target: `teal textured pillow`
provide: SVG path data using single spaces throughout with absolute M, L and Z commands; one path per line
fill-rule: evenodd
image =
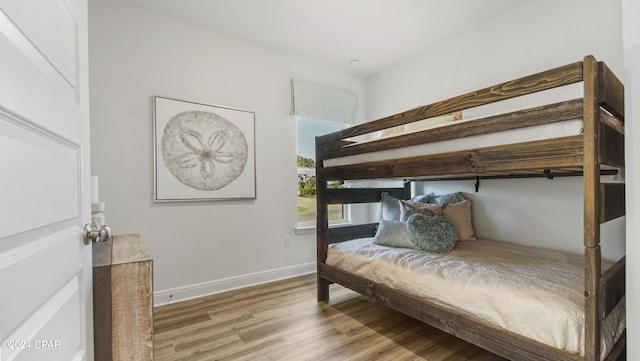
M 373 243 L 379 245 L 404 248 L 420 249 L 417 245 L 411 241 L 407 226 L 407 222 L 393 221 L 381 220 L 379 224 L 378 229 L 374 238 Z
M 449 252 L 454 249 L 457 243 L 457 236 L 455 227 L 453 223 L 441 216 L 435 215 L 431 216 L 420 214 L 415 214 L 409 217 L 407 226 L 411 241 L 418 247 L 426 251 L 443 253 L 444 252 Z
M 382 192 L 381 197 L 380 203 L 381 207 L 380 212 L 380 220 L 396 221 L 400 221 L 400 207 L 399 200 L 385 192 Z

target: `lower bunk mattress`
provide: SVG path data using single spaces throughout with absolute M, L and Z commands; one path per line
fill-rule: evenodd
M 584 262 L 582 256 L 545 249 L 527 247 L 505 242 L 478 240 L 459 242 L 454 250 L 448 253 L 432 253 L 411 249 L 390 247 L 373 244 L 373 238 L 363 238 L 335 244 L 329 247 L 326 263 L 357 275 L 429 301 L 473 316 L 510 331 L 571 353 L 584 355 L 585 324 L 584 309 Z M 623 300 L 602 324 L 602 355 L 606 355 L 625 329 L 625 305 Z

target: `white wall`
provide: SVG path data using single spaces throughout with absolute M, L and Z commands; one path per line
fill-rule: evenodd
M 367 115 L 377 118 L 422 104 L 426 104 L 551 68 L 582 60 L 585 55 L 591 54 L 607 63 L 612 70 L 622 77 L 623 69 L 621 30 L 621 1 L 587 0 L 555 1 L 546 0 L 529 2 L 470 31 L 427 50 L 369 79 Z M 474 223 L 477 233 L 486 238 L 514 241 L 582 253 L 582 178 L 558 178 L 552 181 L 544 179 L 526 180 L 482 180 L 479 193 L 474 193 L 473 180 L 447 184 L 435 182 L 428 183 L 426 192 L 460 190 L 468 193 L 474 202 Z M 603 239 L 614 239 L 613 246 L 603 247 L 603 255 L 614 259 L 624 253 L 624 219 L 607 223 L 603 232 Z
M 367 117 L 375 118 L 405 110 L 420 105 L 427 104 L 539 71 L 581 60 L 585 55 L 592 54 L 599 60 L 605 61 L 614 72 L 621 74 L 623 69 L 621 27 L 621 0 L 542 0 L 527 2 L 486 22 L 480 26 L 428 49 L 388 69 L 369 78 Z
M 90 34 L 92 174 L 99 177 L 100 199 L 106 203 L 106 219 L 115 234 L 142 233 L 154 259 L 154 277 L 157 303 L 167 302 L 169 293 L 177 300 L 315 270 L 315 234 L 296 236 L 296 161 L 295 125 L 290 116 L 290 78 L 294 77 L 360 93 L 362 119 L 365 107 L 365 80 L 236 40 L 160 15 L 113 1 L 90 0 Z M 152 94 L 255 111 L 256 129 L 257 200 L 157 204 L 153 202 L 152 147 Z M 284 247 L 284 236 L 293 237 L 292 247 Z
M 640 23 L 637 18 L 640 13 L 640 3 L 636 0 L 623 0 L 623 24 L 625 83 L 626 150 L 627 174 L 627 184 L 638 185 L 640 178 L 640 157 L 636 156 L 640 153 L 640 125 L 638 124 L 640 111 L 639 103 L 640 89 Z M 638 241 L 640 234 L 640 229 L 637 222 L 627 222 L 627 236 L 629 240 L 627 244 L 626 279 L 627 305 L 640 305 L 640 262 L 640 245 Z M 627 308 L 627 360 L 640 360 L 640 310 L 633 306 Z M 627 187 L 626 191 L 627 201 L 627 218 L 639 220 L 640 193 L 636 187 Z
M 380 117 L 422 104 L 426 104 L 548 68 L 579 60 L 586 54 L 593 54 L 597 59 L 605 61 L 625 83 L 626 101 L 626 185 L 637 184 L 640 148 L 636 123 L 640 77 L 640 23 L 636 20 L 640 10 L 640 3 L 634 0 L 610 1 L 600 0 L 578 1 L 554 1 L 544 0 L 527 4 L 476 29 L 421 53 L 369 79 L 367 115 L 371 118 Z M 473 193 L 473 181 L 427 184 L 426 191 L 446 192 L 460 190 L 468 192 L 474 203 L 474 221 L 478 233 L 489 238 L 519 240 L 531 244 L 581 251 L 582 217 L 582 181 L 578 179 L 557 179 L 552 181 L 541 179 L 537 180 L 508 180 L 482 181 L 480 193 Z M 603 238 L 615 239 L 613 247 L 605 243 L 603 250 L 610 258 L 614 258 L 624 251 L 624 245 L 619 240 L 626 230 L 627 280 L 627 305 L 639 304 L 640 250 L 637 241 L 639 232 L 637 222 L 614 221 L 604 225 Z M 636 307 L 628 307 L 627 312 L 627 360 L 640 359 L 639 330 L 640 314 Z M 640 193 L 633 187 L 627 186 L 627 219 L 638 220 L 637 207 L 640 202 Z M 624 14 L 624 57 L 622 43 L 621 14 Z M 530 226 L 526 229 L 521 228 L 523 219 Z

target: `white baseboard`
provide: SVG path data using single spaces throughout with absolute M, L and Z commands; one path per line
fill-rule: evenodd
M 164 290 L 154 292 L 154 306 L 160 306 L 223 292 L 284 279 L 316 272 L 317 268 L 315 262 L 292 266 L 260 272 L 206 282 Z

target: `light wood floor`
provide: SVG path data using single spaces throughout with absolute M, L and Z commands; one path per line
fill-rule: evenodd
M 329 360 L 333 361 L 376 360 L 426 360 L 431 361 L 480 360 L 484 361 L 504 360 L 497 356 L 383 306 L 372 303 L 360 296 L 337 285 L 331 285 L 331 301 L 329 305 L 316 302 L 316 275 L 309 275 L 155 308 L 154 324 L 155 332 L 155 361 L 246 360 Z

